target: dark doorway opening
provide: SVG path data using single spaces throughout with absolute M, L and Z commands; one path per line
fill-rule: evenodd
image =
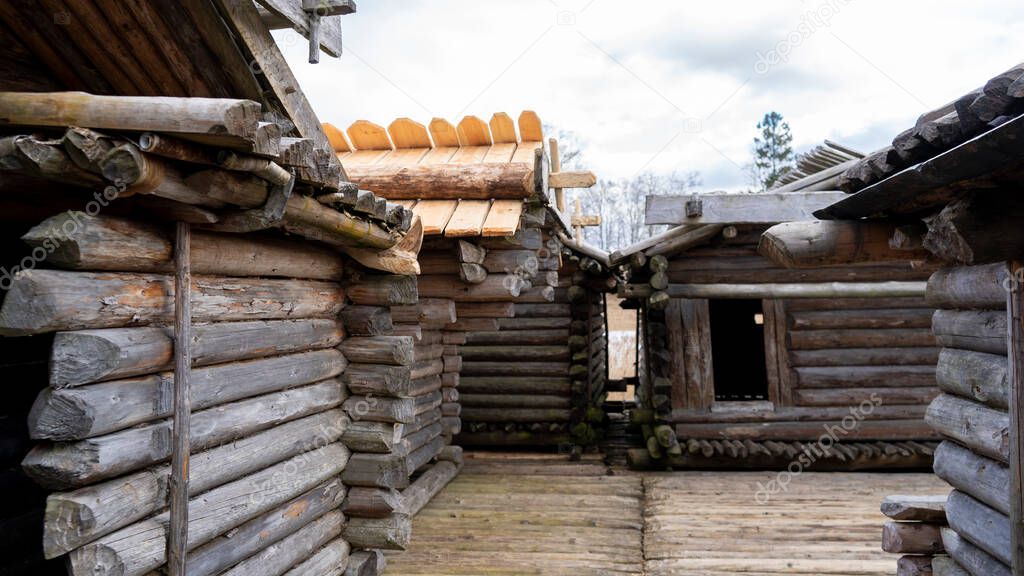
M 768 401 L 768 386 L 764 339 L 764 317 L 761 300 L 711 299 L 709 303 L 715 397 L 715 401 Z

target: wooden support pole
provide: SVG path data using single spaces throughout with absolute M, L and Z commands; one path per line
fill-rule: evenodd
M 1014 574 L 1024 573 L 1024 487 L 1024 289 L 1019 282 L 1010 282 L 1007 297 L 1007 323 L 1010 394 L 1009 402 L 1010 418 L 1009 440 L 1010 448 L 1010 512 L 1011 566 Z M 1024 265 L 1021 261 L 1013 261 L 1009 267 L 1010 278 L 1020 278 L 1018 274 Z
M 550 160 L 551 172 L 559 172 L 561 169 L 559 150 L 557 139 L 551 137 L 549 140 Z M 565 213 L 565 196 L 563 188 L 555 188 L 556 206 L 559 212 Z
M 191 354 L 191 307 L 190 302 L 191 272 L 190 267 L 191 229 L 189 224 L 178 222 L 177 227 L 175 249 L 175 339 L 174 416 L 172 434 L 173 443 L 169 503 L 170 515 L 168 533 L 168 575 L 173 576 L 185 576 L 186 558 L 188 535 L 188 521 L 190 438 L 190 417 L 191 413 L 190 390 Z

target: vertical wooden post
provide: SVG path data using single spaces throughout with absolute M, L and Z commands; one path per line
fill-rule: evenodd
M 185 576 L 188 527 L 188 497 L 190 445 L 190 415 L 191 323 L 190 288 L 191 284 L 190 257 L 191 229 L 188 223 L 179 222 L 177 226 L 175 250 L 175 312 L 174 351 L 175 355 L 173 404 L 172 455 L 169 502 L 170 508 L 168 547 L 167 552 L 169 576 Z
M 558 144 L 555 138 L 549 138 L 550 158 L 550 168 L 551 172 L 560 172 L 560 158 Z M 559 212 L 564 213 L 566 208 L 564 190 L 561 188 L 555 188 L 556 206 Z
M 1024 288 L 1021 284 L 1021 271 L 1024 262 L 1014 261 L 1009 264 L 1008 295 L 1007 301 L 1010 395 L 1009 407 L 1010 411 L 1010 508 L 1012 573 L 1016 575 L 1024 574 L 1024 488 L 1024 416 Z
M 581 223 L 582 213 L 581 200 L 577 195 L 575 203 L 574 223 L 576 244 L 578 245 L 582 242 L 583 230 L 583 224 Z

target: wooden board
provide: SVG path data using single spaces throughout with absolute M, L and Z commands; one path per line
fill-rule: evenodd
M 437 235 L 443 232 L 458 204 L 458 200 L 424 200 L 418 202 L 413 208 L 414 214 L 420 218 L 422 223 L 425 235 Z
M 464 146 L 490 146 L 493 142 L 488 124 L 479 118 L 471 115 L 463 118 L 456 127 L 460 145 Z
M 332 124 L 328 123 L 322 123 L 322 126 L 329 142 L 335 153 L 344 153 L 351 152 L 352 149 L 343 131 Z
M 527 110 L 520 113 L 518 120 L 520 136 L 520 140 L 524 142 L 543 142 L 543 133 L 542 124 L 538 116 L 534 111 Z
M 513 236 L 518 229 L 522 210 L 522 202 L 518 200 L 495 200 L 492 205 L 483 226 L 481 233 L 482 236 Z
M 686 202 L 693 200 L 693 196 L 648 196 L 646 200 L 645 221 L 646 225 L 665 224 L 706 224 L 775 223 L 806 220 L 814 220 L 813 212 L 828 206 L 848 195 L 837 191 L 814 191 L 816 192 L 740 194 L 714 193 L 700 194 L 697 198 L 702 202 L 702 215 L 695 217 L 686 217 Z
M 543 143 L 539 141 L 523 141 L 518 145 L 516 150 L 511 159 L 511 162 L 521 162 L 533 164 L 534 160 L 535 150 L 543 147 Z
M 408 118 L 398 118 L 391 123 L 388 127 L 388 132 L 396 148 L 400 149 L 405 148 L 431 148 L 433 145 L 427 130 L 425 126 Z
M 486 163 L 507 163 L 511 161 L 517 148 L 517 143 L 499 143 L 491 146 L 488 150 L 483 160 Z
M 393 146 L 385 128 L 374 123 L 364 120 L 358 120 L 348 127 L 347 133 L 352 144 L 356 150 L 391 150 Z
M 461 200 L 445 227 L 444 234 L 448 237 L 457 237 L 476 236 L 480 235 L 484 222 L 490 209 L 491 202 L 487 200 Z
M 896 556 L 881 551 L 881 528 L 886 519 L 879 510 L 881 499 L 893 493 L 936 494 L 949 491 L 944 483 L 930 474 L 805 473 L 791 477 L 772 472 L 677 472 L 645 475 L 644 540 L 645 574 L 652 576 L 683 574 L 833 575 L 888 576 L 895 573 Z M 789 480 L 784 491 L 778 482 Z
M 510 116 L 503 112 L 498 112 L 492 115 L 489 125 L 494 144 L 505 143 L 517 143 L 517 137 L 514 123 Z

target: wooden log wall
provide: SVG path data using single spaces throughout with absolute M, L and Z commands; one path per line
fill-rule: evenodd
M 643 427 L 651 458 L 683 456 L 689 439 L 736 442 L 736 446 L 707 449 L 716 460 L 733 452 L 763 464 L 769 453 L 784 463 L 786 450 L 762 446 L 763 441 L 812 442 L 821 437 L 825 425 L 840 425 L 853 409 L 860 416 L 854 429 L 844 427 L 836 440 L 869 444 L 848 454 L 828 454 L 849 465 L 869 467 L 872 459 L 888 467 L 896 462 L 875 455 L 906 454 L 919 465 L 931 456 L 932 444 L 915 442 L 937 438 L 924 420 L 926 406 L 939 394 L 934 382 L 939 349 L 930 329 L 934 307 L 919 296 L 886 296 L 884 291 L 867 298 L 768 298 L 761 300 L 767 373 L 767 401 L 726 406 L 715 399 L 714 362 L 739 361 L 730 350 L 712 350 L 708 298 L 673 298 L 665 291 L 670 285 L 725 286 L 787 285 L 794 294 L 805 284 L 858 282 L 923 281 L 935 266 L 916 263 L 793 270 L 779 268 L 755 252 L 761 227 L 738 227 L 708 244 L 669 259 L 659 256 L 630 260 L 630 284 L 649 286 L 643 305 L 643 335 L 647 348 L 644 357 L 646 379 L 639 388 L 641 406 L 632 419 Z M 698 458 L 705 451 L 697 444 L 688 457 Z M 872 404 L 866 411 L 858 408 L 867 401 Z
M 945 507 L 948 526 L 941 529 L 941 542 L 948 557 L 936 557 L 935 562 L 952 573 L 1011 575 L 1012 553 L 1010 535 L 1011 496 L 1010 491 L 1009 403 L 1010 395 L 1006 307 L 1007 299 L 1006 264 L 997 264 L 938 270 L 928 281 L 927 301 L 940 308 L 933 317 L 933 330 L 941 348 L 937 362 L 937 381 L 941 394 L 931 402 L 926 415 L 927 422 L 946 439 L 935 453 L 934 472 L 953 487 Z
M 343 571 L 351 556 L 357 574 L 375 574 L 382 566 L 380 550 L 403 547 L 409 540 L 409 520 L 461 467 L 461 453 L 448 445 L 458 426 L 457 379 L 446 378 L 442 326 L 455 320 L 453 301 L 419 301 L 415 277 L 371 275 L 340 255 L 315 245 L 256 234 L 222 235 L 203 232 L 193 250 L 197 265 L 193 285 L 193 350 L 188 574 L 243 574 L 321 573 L 322 565 Z M 0 308 L 0 333 L 8 336 L 4 351 L 21 351 L 27 361 L 11 365 L 26 389 L 39 392 L 3 421 L 17 423 L 25 439 L 16 444 L 4 442 L 5 458 L 22 454 L 30 441 L 35 443 L 4 487 L 11 496 L 46 490 L 46 508 L 11 510 L 28 535 L 39 534 L 45 558 L 66 558 L 70 574 L 148 574 L 165 565 L 173 376 L 173 283 L 161 274 L 174 254 L 147 249 L 147 241 L 164 237 L 158 224 L 100 216 L 82 218 L 84 236 L 76 234 L 74 247 L 41 264 L 65 266 L 72 270 L 37 270 L 16 274 Z M 349 503 L 388 490 L 402 490 L 398 501 L 411 503 L 384 517 L 347 510 Z M 392 310 L 430 308 L 429 317 L 406 324 L 392 323 Z M 118 243 L 83 241 L 88 237 L 108 238 L 125 230 Z M 41 488 L 16 481 L 22 474 Z
M 603 308 L 588 291 L 574 301 L 573 264 L 566 259 L 560 268 L 560 244 L 537 228 L 523 228 L 516 237 L 427 241 L 421 254 L 420 294 L 422 298 L 451 298 L 455 303 L 457 321 L 446 325 L 443 332 L 445 377 L 459 387 L 445 394 L 459 403 L 445 406 L 445 420 L 460 416 L 461 430 L 456 440 L 460 445 L 529 446 L 594 443 L 593 431 L 585 421 L 588 407 L 600 405 L 603 388 L 604 340 Z M 600 420 L 595 412 L 590 418 Z
M 456 320 L 453 300 L 440 298 L 420 298 L 416 276 L 370 275 L 354 279 L 349 294 L 355 304 L 341 315 L 350 336 L 340 347 L 351 363 L 343 378 L 352 393 L 343 407 L 353 421 L 341 439 L 353 454 L 341 478 L 349 488 L 342 509 L 348 520 L 341 534 L 360 557 L 359 568 L 375 572 L 382 559 L 382 550 L 404 550 L 411 538 L 411 520 L 421 507 L 453 478 L 461 466 L 460 452 L 452 451 L 451 441 L 458 428 L 457 380 L 444 377 L 458 368 L 446 360 L 443 328 Z
M 947 499 L 946 494 L 921 496 L 911 495 L 897 495 L 886 497 L 881 504 L 881 512 L 890 519 L 883 527 L 882 538 L 882 549 L 887 552 L 900 555 L 897 564 L 896 576 L 919 576 L 933 573 L 933 561 L 936 556 L 944 554 L 957 555 L 966 552 L 966 548 L 959 542 L 948 537 L 949 530 L 946 517 Z M 998 572 L 984 571 L 985 574 L 1002 574 Z

